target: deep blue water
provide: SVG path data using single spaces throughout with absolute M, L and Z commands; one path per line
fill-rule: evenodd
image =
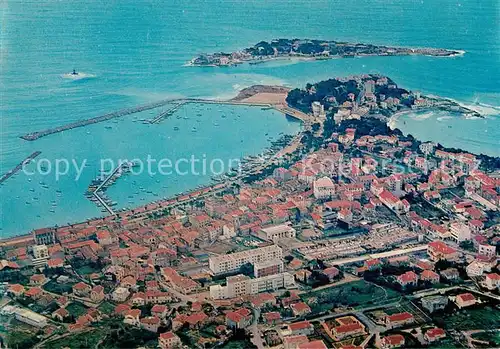
M 117 123 L 101 124 L 44 138 L 35 142 L 25 142 L 18 138 L 20 134 L 53 126 L 158 99 L 177 96 L 220 97 L 233 96 L 240 88 L 258 83 L 297 86 L 329 77 L 374 72 L 388 75 L 403 87 L 455 99 L 468 104 L 490 105 L 487 120 L 450 120 L 444 114 L 424 118 L 412 115 L 399 120 L 398 126 L 417 137 L 499 156 L 500 122 L 498 109 L 500 72 L 500 6 L 497 0 L 423 0 L 374 1 L 306 0 L 194 1 L 180 0 L 158 1 L 59 1 L 37 0 L 4 2 L 0 4 L 1 17 L 0 48 L 1 127 L 0 172 L 5 172 L 34 150 L 42 150 L 42 156 L 51 159 L 73 156 L 95 162 L 102 156 L 127 157 L 152 153 L 172 157 L 188 152 L 224 158 L 259 152 L 269 143 L 266 134 L 277 136 L 279 132 L 292 133 L 300 127 L 279 115 L 254 108 L 234 111 L 241 116 L 236 124 L 228 118 L 219 120 L 220 127 L 211 127 L 221 112 L 216 108 L 205 110 L 197 132 L 192 134 L 192 116 L 173 133 L 175 117 L 156 127 L 132 121 L 152 115 L 125 117 Z M 187 68 L 182 65 L 197 53 L 236 49 L 278 37 L 301 37 L 333 39 L 391 45 L 441 47 L 468 51 L 463 57 L 449 58 L 412 57 L 380 57 L 309 62 L 276 62 L 253 66 L 245 65 L 235 68 Z M 26 232 L 36 227 L 78 221 L 100 213 L 82 194 L 95 174 L 91 165 L 79 181 L 32 178 L 31 183 L 22 175 L 11 178 L 0 187 L 1 203 L 0 235 L 6 236 Z M 206 178 L 188 176 L 181 180 L 158 183 L 154 178 L 137 179 L 147 191 L 136 194 L 129 177 L 110 189 L 123 205 L 139 204 L 150 199 L 147 190 L 165 196 L 201 184 Z M 74 68 L 94 77 L 73 82 L 60 77 Z M 38 199 L 35 203 L 30 186 L 39 185 L 39 181 L 47 182 L 49 189 L 34 188 Z M 52 201 L 58 202 L 53 213 L 49 212 Z M 63 193 L 56 196 L 58 187 Z

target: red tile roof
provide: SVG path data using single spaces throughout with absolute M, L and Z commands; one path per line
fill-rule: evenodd
M 413 319 L 414 318 L 413 315 L 407 312 L 405 312 L 401 313 L 395 314 L 388 316 L 389 321 L 391 322 L 395 322 L 408 321 Z
M 292 332 L 310 328 L 312 326 L 310 322 L 308 321 L 301 321 L 299 322 L 293 323 L 288 325 L 289 328 Z
M 475 297 L 470 293 L 462 293 L 464 294 L 460 294 L 456 297 L 459 298 L 461 301 L 466 302 L 475 300 Z

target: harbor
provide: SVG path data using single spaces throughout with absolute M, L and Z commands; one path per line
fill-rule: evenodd
M 21 139 L 28 141 L 34 141 L 47 136 L 77 128 L 82 127 L 141 112 L 158 108 L 170 104 L 174 104 L 172 107 L 160 113 L 151 120 L 145 120 L 146 123 L 154 124 L 158 123 L 163 119 L 173 114 L 186 104 L 191 103 L 245 106 L 252 106 L 273 109 L 288 116 L 298 119 L 307 124 L 313 123 L 314 119 L 311 115 L 306 114 L 296 109 L 287 106 L 284 99 L 278 103 L 274 101 L 268 101 L 266 96 L 261 101 L 258 97 L 259 93 L 257 93 L 248 100 L 217 100 L 197 98 L 189 98 L 164 100 L 152 103 L 124 109 L 93 118 L 82 120 L 57 127 L 30 133 L 20 136 Z
M 0 178 L 0 184 L 1 184 L 9 178 L 14 175 L 18 172 L 23 168 L 23 166 L 27 164 L 33 160 L 41 154 L 41 151 L 35 151 L 27 157 L 21 162 L 16 166 L 4 174 Z
M 19 137 L 23 139 L 29 141 L 34 141 L 38 139 L 49 135 L 58 133 L 77 128 L 110 120 L 116 118 L 141 112 L 157 108 L 171 103 L 176 100 L 172 100 L 168 99 L 170 100 L 165 100 L 124 109 L 109 113 L 93 118 L 78 121 L 67 124 L 57 127 L 31 133 L 29 133 Z

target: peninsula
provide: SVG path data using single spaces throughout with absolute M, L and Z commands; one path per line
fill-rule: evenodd
M 275 39 L 270 42 L 262 41 L 251 47 L 246 48 L 242 50 L 229 53 L 221 52 L 209 54 L 200 54 L 187 63 L 187 66 L 232 66 L 247 62 L 251 64 L 257 64 L 276 59 L 310 59 L 317 60 L 337 58 L 348 58 L 366 56 L 395 56 L 422 55 L 440 57 L 450 57 L 462 55 L 465 51 L 435 48 L 417 48 L 399 47 L 358 43 L 352 43 L 336 41 L 301 39 Z

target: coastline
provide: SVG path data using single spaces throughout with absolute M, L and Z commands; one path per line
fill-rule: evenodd
M 446 58 L 461 57 L 467 52 L 463 50 L 453 50 L 459 52 L 455 53 L 451 53 L 448 55 L 425 55 L 417 53 L 399 54 L 357 54 L 353 56 L 332 55 L 330 56 L 313 56 L 291 55 L 285 55 L 265 57 L 255 57 L 234 61 L 228 64 L 196 64 L 191 60 L 182 65 L 184 67 L 196 67 L 200 68 L 207 67 L 219 67 L 224 68 L 246 64 L 251 64 L 256 65 L 276 61 L 294 61 L 300 62 L 333 60 L 338 59 L 374 57 L 390 57 L 413 56 L 423 56 L 437 58 Z
M 219 52 L 207 54 L 200 54 L 184 64 L 183 66 L 190 67 L 227 67 L 236 66 L 245 63 L 254 64 L 258 64 L 275 60 L 323 60 L 343 58 L 355 58 L 381 56 L 381 57 L 400 56 L 414 56 L 418 55 L 432 57 L 456 57 L 463 56 L 466 52 L 465 50 L 424 47 L 407 47 L 344 42 L 340 41 L 326 40 L 296 39 L 274 39 L 269 42 L 262 41 L 252 47 L 248 47 L 241 50 L 228 53 L 224 52 Z
M 83 221 L 73 223 L 68 226 L 89 225 L 98 224 L 109 221 L 114 221 L 115 218 L 122 218 L 128 214 L 144 212 L 152 212 L 165 209 L 167 207 L 178 205 L 197 198 L 201 195 L 209 194 L 222 189 L 233 183 L 236 180 L 228 178 L 224 182 L 218 183 L 212 183 L 199 189 L 195 188 L 187 192 L 176 194 L 168 198 L 150 202 L 136 207 L 132 209 L 119 211 L 114 215 L 109 215 L 97 217 L 93 217 Z M 228 103 L 245 105 L 252 104 L 262 106 L 267 106 L 281 112 L 286 115 L 290 115 L 304 121 L 306 120 L 289 113 L 294 111 L 304 114 L 304 113 L 288 106 L 285 100 L 290 88 L 284 86 L 254 85 L 243 89 L 235 97 L 225 100 L 212 100 L 211 103 Z M 281 156 L 291 152 L 292 153 L 296 151 L 300 140 L 300 136 L 303 131 L 299 131 L 294 137 L 293 141 L 277 151 L 270 160 L 277 156 Z M 391 130 L 397 129 L 396 122 L 401 116 L 421 110 L 406 109 L 394 113 L 388 119 L 386 123 Z M 0 242 L 15 240 L 16 238 L 27 237 L 30 233 L 23 233 L 20 235 L 13 236 L 6 238 L 1 238 Z M 253 168 L 257 172 L 269 166 L 269 164 L 262 164 Z M 458 104 L 457 102 L 452 100 L 436 96 L 432 96 L 441 100 L 446 100 Z M 67 225 L 59 227 L 55 226 L 49 228 L 54 229 L 65 229 Z M 432 106 L 426 109 L 432 110 L 436 108 Z M 462 108 L 469 109 L 460 104 Z

